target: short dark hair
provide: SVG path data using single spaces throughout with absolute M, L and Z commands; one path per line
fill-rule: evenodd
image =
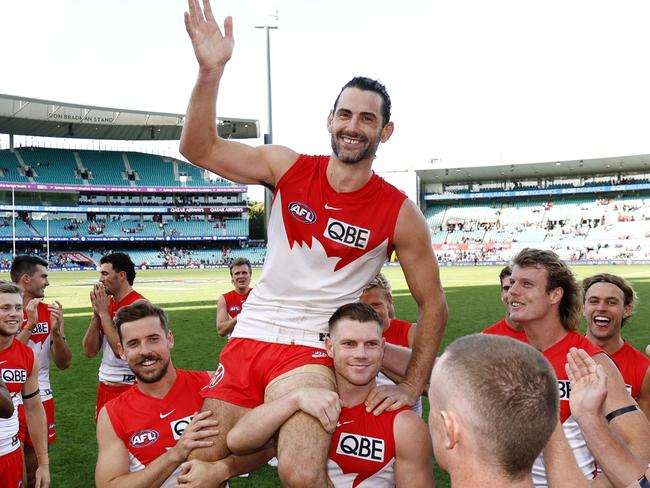
M 229 266 L 230 274 L 232 278 L 232 269 L 236 266 L 246 265 L 248 268 L 250 273 L 252 274 L 252 267 L 250 262 L 247 258 L 243 257 L 238 257 L 232 261 Z
M 111 264 L 113 268 L 116 272 L 125 272 L 129 285 L 133 285 L 136 276 L 135 265 L 128 254 L 120 252 L 113 253 L 103 256 L 100 260 L 100 264 Z
M 499 274 L 499 284 L 501 285 L 504 278 L 508 277 L 512 275 L 512 270 L 510 266 L 504 266 L 506 267 L 502 268 Z
M 27 274 L 30 276 L 34 274 L 38 265 L 48 267 L 48 262 L 40 257 L 33 255 L 19 255 L 14 258 L 11 265 L 10 274 L 12 282 L 17 283 L 22 275 Z
M 341 320 L 347 319 L 363 323 L 375 321 L 383 332 L 383 322 L 373 308 L 369 305 L 358 302 L 353 302 L 339 307 L 330 318 L 328 323 L 330 334 L 331 334 Z
M 524 248 L 513 259 L 512 264 L 522 267 L 543 267 L 547 272 L 547 282 L 546 293 L 550 292 L 556 288 L 563 288 L 563 295 L 559 307 L 560 320 L 566 331 L 578 331 L 582 317 L 582 291 L 575 278 L 574 274 L 565 262 L 553 251 L 528 248 Z
M 168 318 L 165 312 L 159 307 L 145 299 L 141 299 L 119 309 L 116 313 L 114 319 L 114 325 L 116 326 L 120 342 L 122 338 L 121 328 L 123 324 L 136 321 L 150 316 L 159 318 L 161 327 L 164 333 L 168 333 Z
M 624 293 L 624 306 L 632 305 L 632 309 L 630 314 L 622 319 L 622 326 L 632 314 L 632 311 L 637 300 L 636 292 L 628 281 L 622 277 L 607 273 L 602 273 L 585 278 L 582 283 L 583 291 L 586 300 L 586 293 L 591 286 L 597 283 L 609 283 L 619 288 Z
M 472 421 L 476 429 L 478 447 L 488 456 L 492 457 L 501 471 L 514 481 L 529 477 L 534 462 L 548 441 L 558 420 L 559 402 L 556 376 L 550 364 L 541 353 L 525 343 L 509 338 L 483 334 L 474 334 L 457 339 L 445 349 L 444 360 L 441 365 L 447 382 L 459 390 L 472 413 Z M 449 402 L 454 402 L 454 398 L 449 398 Z
M 391 100 L 386 88 L 380 81 L 366 77 L 358 76 L 353 78 L 344 85 L 338 95 L 334 103 L 333 111 L 336 112 L 336 108 L 343 91 L 348 88 L 356 88 L 363 91 L 371 91 L 380 95 L 383 101 L 382 111 L 383 121 L 382 128 L 390 121 L 391 113 Z

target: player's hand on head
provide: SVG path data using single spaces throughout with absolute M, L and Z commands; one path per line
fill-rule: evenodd
M 366 409 L 367 412 L 373 412 L 374 415 L 378 415 L 385 410 L 390 411 L 396 410 L 404 406 L 411 406 L 415 404 L 420 394 L 416 392 L 406 383 L 401 383 L 397 385 L 390 385 L 378 386 L 373 389 L 365 401 Z
M 337 422 L 341 409 L 340 399 L 337 393 L 323 388 L 302 388 L 296 392 L 298 397 L 298 408 L 319 420 L 325 431 L 331 434 L 335 431 Z
M 192 43 L 196 58 L 199 63 L 200 68 L 208 70 L 223 68 L 232 55 L 234 45 L 232 17 L 227 16 L 224 21 L 223 33 L 213 16 L 209 0 L 203 0 L 203 9 L 201 9 L 198 0 L 188 0 L 189 12 L 185 12 L 185 26 Z
M 178 486 L 189 488 L 212 488 L 227 480 L 229 476 L 228 470 L 222 461 L 212 462 L 208 462 L 195 459 L 181 464 L 181 470 L 177 479 Z
M 211 419 L 212 411 L 206 410 L 195 415 L 185 429 L 173 449 L 180 459 L 179 462 L 185 461 L 193 449 L 200 448 L 206 448 L 210 447 L 215 443 L 208 438 L 218 436 L 219 432 L 216 428 L 218 424 L 217 420 Z
M 595 362 L 588 354 L 587 352 L 581 349 L 571 348 L 567 356 L 567 361 L 565 368 L 571 384 L 570 406 L 572 414 L 576 419 L 585 414 L 600 415 L 604 403 L 607 396 L 607 376 L 602 367 Z

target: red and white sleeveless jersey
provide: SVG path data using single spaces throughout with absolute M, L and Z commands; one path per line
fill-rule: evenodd
M 33 330 L 27 344 L 38 358 L 39 362 L 39 386 L 41 398 L 44 401 L 52 398 L 52 392 L 50 380 L 51 342 L 51 315 L 47 304 L 40 302 L 37 309 L 38 319 L 37 324 Z M 27 315 L 24 311 L 23 328 L 27 325 Z
M 322 338 L 328 329 L 328 319 L 335 310 L 344 304 L 357 301 L 367 283 L 378 273 L 393 247 L 393 236 L 398 214 L 406 198 L 404 194 L 374 174 L 365 186 L 355 192 L 337 193 L 329 184 L 326 173 L 330 156 L 301 156 L 277 183 L 269 224 L 267 256 L 261 277 L 250 295 L 231 336 L 270 342 L 305 345 L 324 349 Z
M 336 430 L 332 438 L 328 459 L 328 475 L 334 486 L 338 488 L 378 488 L 395 486 L 395 475 L 394 468 L 396 453 L 394 434 L 394 421 L 396 416 L 409 408 L 405 407 L 392 412 L 384 411 L 379 417 L 367 412 L 363 403 L 350 408 L 342 407 Z
M 32 371 L 34 362 L 34 352 L 27 346 L 18 340 L 14 339 L 8 348 L 0 352 L 0 376 L 5 383 L 11 395 L 15 409 L 13 415 L 8 419 L 0 419 L 0 456 L 10 453 L 19 448 L 20 446 L 17 436 L 19 424 L 18 417 L 18 407 L 22 400 L 21 392 L 28 378 Z
M 99 370 L 99 382 L 105 382 L 131 384 L 135 383 L 135 376 L 126 362 L 117 356 L 112 349 L 106 338 L 102 332 L 102 358 Z M 134 290 L 129 293 L 118 303 L 111 296 L 109 308 L 109 313 L 112 320 L 119 309 L 132 303 L 140 299 L 146 299 Z
M 198 393 L 211 379 L 206 371 L 188 371 L 176 369 L 177 375 L 175 383 L 164 398 L 160 399 L 146 395 L 138 389 L 137 384 L 104 405 L 115 433 L 122 441 L 129 452 L 129 472 L 141 471 L 150 463 L 175 445 L 196 412 L 200 410 L 203 399 Z M 161 487 L 175 487 L 179 468 L 166 481 Z
M 239 294 L 235 289 L 223 295 L 225 300 L 228 314 L 231 319 L 237 316 L 241 313 L 243 305 L 253 288 L 249 288 L 248 292 L 243 295 Z
M 500 321 L 496 323 L 485 329 L 482 333 L 487 334 L 503 336 L 512 338 L 523 342 L 528 343 L 527 336 L 523 330 L 517 331 L 513 329 L 509 326 L 504 318 Z
M 571 415 L 569 403 L 570 393 L 570 383 L 565 370 L 566 356 L 571 347 L 583 349 L 591 356 L 600 353 L 605 354 L 603 350 L 576 332 L 569 332 L 562 340 L 545 350 L 543 354 L 552 366 L 557 377 L 560 403 L 560 418 L 566 438 L 573 451 L 576 462 L 585 475 L 587 479 L 594 479 L 597 469 L 595 459 L 588 449 L 580 427 Z M 543 455 L 539 455 L 533 466 L 533 481 L 536 487 L 547 486 L 546 472 L 543 462 Z
M 639 396 L 644 378 L 650 365 L 650 359 L 644 354 L 637 350 L 624 340 L 624 345 L 617 351 L 610 356 L 612 360 L 616 363 L 623 377 L 628 392 L 635 400 Z

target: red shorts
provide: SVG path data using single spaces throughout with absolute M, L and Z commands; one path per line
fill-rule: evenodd
M 287 372 L 305 365 L 312 364 L 333 368 L 333 362 L 323 349 L 299 345 L 291 345 L 271 343 L 248 339 L 236 338 L 230 340 L 221 352 L 219 366 L 210 384 L 201 390 L 201 397 L 206 398 L 213 398 L 246 408 L 253 408 L 264 403 L 264 392 L 269 383 L 275 378 Z
M 18 448 L 11 452 L 0 457 L 0 486 L 10 488 L 19 488 L 22 486 L 23 464 L 22 448 Z
M 106 403 L 112 399 L 117 397 L 122 393 L 130 389 L 133 385 L 121 385 L 117 386 L 111 385 L 107 385 L 99 381 L 96 400 L 96 406 L 95 421 L 97 421 L 97 418 L 101 409 Z
M 53 443 L 56 441 L 55 418 L 55 411 L 53 398 L 42 402 L 46 415 L 48 443 Z M 18 408 L 19 427 L 18 436 L 21 443 L 26 444 L 33 448 L 33 444 L 27 428 L 24 406 L 22 403 Z

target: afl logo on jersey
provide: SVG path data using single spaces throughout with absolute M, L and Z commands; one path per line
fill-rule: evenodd
M 301 202 L 295 202 L 297 201 L 289 203 L 288 209 L 293 218 L 303 223 L 312 224 L 317 221 L 317 217 L 314 211 L 307 205 Z
M 147 429 L 136 432 L 132 435 L 129 442 L 132 447 L 137 448 L 142 448 L 150 445 L 157 441 L 159 435 L 157 431 L 151 429 Z

